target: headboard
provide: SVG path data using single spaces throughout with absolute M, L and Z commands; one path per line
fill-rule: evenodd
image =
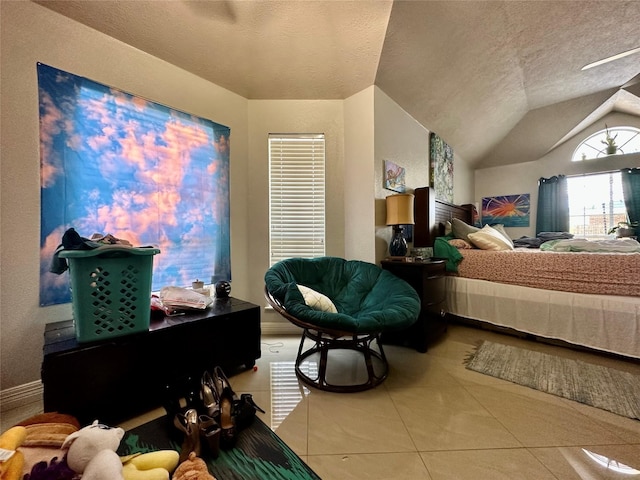
M 435 198 L 435 192 L 433 188 L 429 187 L 415 188 L 414 195 L 415 195 L 414 212 L 415 222 L 413 236 L 413 241 L 414 247 L 432 247 L 436 237 L 444 235 L 444 222 L 450 221 L 454 218 L 458 218 L 468 224 L 473 224 L 473 205 L 469 204 L 461 205 L 455 205 Z

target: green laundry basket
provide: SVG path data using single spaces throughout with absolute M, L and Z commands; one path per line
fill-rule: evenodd
M 161 252 L 157 248 L 137 248 L 108 245 L 91 250 L 63 250 L 58 255 L 68 260 L 71 279 L 72 308 L 77 342 L 95 341 L 139 332 L 148 331 L 150 322 L 150 308 L 153 256 Z

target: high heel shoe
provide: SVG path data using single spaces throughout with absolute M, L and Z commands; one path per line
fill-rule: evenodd
M 251 394 L 246 393 L 241 395 L 239 401 L 235 403 L 234 408 L 237 430 L 242 430 L 250 426 L 255 417 L 256 411 L 259 411 L 264 414 L 266 413 L 263 409 L 256 404 Z
M 205 371 L 202 376 L 201 381 L 201 401 L 204 413 L 215 420 L 219 417 L 220 405 L 220 397 L 218 388 L 208 371 Z
M 184 433 L 184 438 L 181 449 L 179 459 L 179 463 L 181 463 L 188 458 L 190 452 L 195 452 L 196 456 L 200 456 L 201 452 L 200 437 L 200 431 L 198 427 L 199 420 L 197 410 L 193 409 L 189 409 L 184 413 L 177 413 L 174 418 L 174 424 L 180 431 Z
M 220 447 L 221 429 L 218 423 L 211 417 L 207 415 L 199 415 L 199 422 L 200 434 L 205 443 L 208 447 L 209 451 L 214 459 L 218 459 Z
M 254 419 L 256 411 L 267 413 L 255 403 L 251 394 L 246 393 L 238 397 L 232 388 L 230 382 L 224 373 L 220 366 L 214 368 L 213 375 L 213 379 L 221 398 L 225 389 L 229 392 L 228 396 L 232 399 L 232 409 L 231 416 L 238 432 L 250 426 Z
M 216 366 L 213 372 L 213 380 L 217 389 L 219 397 L 220 413 L 219 421 L 221 429 L 221 446 L 226 449 L 231 448 L 235 445 L 237 439 L 236 418 L 234 405 L 238 402 L 238 397 L 232 389 L 228 379 L 220 367 Z
M 220 422 L 221 434 L 220 441 L 222 448 L 228 449 L 233 447 L 235 445 L 237 438 L 237 433 L 235 421 L 235 417 L 233 414 L 233 393 L 227 386 L 222 392 L 220 399 Z

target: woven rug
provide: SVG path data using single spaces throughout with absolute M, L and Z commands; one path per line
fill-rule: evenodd
M 465 362 L 468 369 L 592 406 L 634 419 L 640 419 L 640 376 L 606 367 L 506 345 L 485 341 L 469 357 Z
M 221 450 L 218 458 L 214 460 L 204 452 L 201 457 L 207 464 L 210 473 L 220 480 L 276 480 L 280 479 L 295 480 L 320 480 L 320 477 L 316 474 L 266 425 L 257 416 L 251 426 L 241 431 L 235 447 L 229 450 Z M 152 421 L 126 432 L 118 450 L 118 455 L 127 455 L 140 452 L 144 453 L 164 449 L 180 451 L 181 441 L 176 429 L 165 416 Z

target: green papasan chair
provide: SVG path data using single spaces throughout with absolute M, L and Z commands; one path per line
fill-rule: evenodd
M 296 375 L 304 383 L 322 390 L 337 392 L 355 392 L 374 388 L 387 378 L 389 367 L 380 339 L 381 334 L 408 328 L 417 320 L 420 310 L 420 300 L 416 292 L 408 283 L 376 265 L 361 261 L 330 257 L 313 258 L 290 258 L 274 264 L 265 274 L 265 297 L 277 312 L 297 326 L 304 328 L 295 364 Z M 330 383 L 327 379 L 327 366 L 331 350 L 347 350 L 359 352 L 363 356 L 368 378 L 364 383 Z M 313 356 L 318 357 L 317 372 L 307 364 L 302 368 L 306 360 Z M 305 340 L 311 340 L 314 345 L 305 349 Z M 344 361 L 338 356 L 336 362 Z M 377 351 L 373 347 L 374 340 Z

